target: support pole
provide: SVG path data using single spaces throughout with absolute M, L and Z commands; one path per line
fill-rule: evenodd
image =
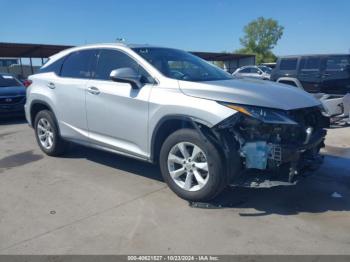
M 24 73 L 22 61 L 22 58 L 19 58 L 20 62 L 21 74 L 21 78 L 24 78 Z
M 30 63 L 31 69 L 31 73 L 34 74 L 34 72 L 32 63 L 32 59 L 30 56 Z

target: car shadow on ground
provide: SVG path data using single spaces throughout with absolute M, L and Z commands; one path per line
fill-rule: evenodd
M 317 171 L 301 179 L 299 183 L 294 186 L 281 186 L 269 188 L 255 188 L 229 187 L 215 199 L 209 202 L 203 203 L 195 202 L 189 203 L 189 207 L 214 209 L 223 208 L 229 208 L 242 209 L 239 212 L 241 216 L 264 216 L 273 214 L 284 215 L 295 215 L 302 212 L 309 213 L 320 213 L 330 211 L 350 211 L 350 176 L 342 175 L 337 175 L 337 168 L 328 165 L 326 160 L 325 168 L 322 172 Z M 74 145 L 69 152 L 63 157 L 68 158 L 85 158 L 90 161 L 128 172 L 136 175 L 145 177 L 159 181 L 163 181 L 158 166 L 144 162 L 106 152 L 80 146 Z M 350 159 L 346 157 L 331 156 L 331 161 L 341 162 L 350 167 Z M 248 212 L 247 209 L 252 210 Z
M 209 208 L 238 208 L 243 210 L 250 209 L 254 211 L 244 211 L 240 212 L 240 216 L 264 216 L 273 214 L 284 215 L 295 215 L 301 213 L 320 213 L 330 211 L 350 211 L 350 203 L 349 198 L 350 194 L 350 180 L 344 181 L 338 181 L 328 177 L 317 177 L 317 173 L 313 175 L 301 180 L 296 186 L 281 186 L 270 188 L 246 188 L 232 187 L 228 188 L 218 197 L 209 203 Z
M 163 181 L 160 171 L 157 165 L 123 156 L 108 152 L 91 148 L 78 145 L 72 143 L 67 153 L 61 157 L 66 158 L 85 158 L 90 161 L 91 161 L 107 166 L 137 175 L 142 176 L 159 181 Z

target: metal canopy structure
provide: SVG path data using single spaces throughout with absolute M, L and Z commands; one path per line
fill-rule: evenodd
M 46 58 L 51 56 L 63 50 L 73 47 L 74 46 L 62 45 L 58 45 L 36 44 L 14 43 L 8 43 L 0 42 L 0 57 L 11 57 L 34 58 Z M 255 55 L 247 54 L 224 53 L 216 52 L 191 52 L 191 53 L 209 61 L 226 61 L 236 59 L 245 58 L 249 58 Z
M 46 58 L 65 49 L 72 47 L 73 46 L 57 45 L 32 44 L 12 43 L 0 43 L 0 57 L 16 57 L 21 58 L 19 57 L 26 58 Z
M 18 58 L 20 63 L 20 69 L 21 73 L 19 73 L 22 77 L 26 77 L 24 71 L 22 63 L 22 58 L 29 58 L 30 64 L 30 74 L 36 73 L 33 67 L 32 59 L 37 58 L 41 59 L 41 63 L 44 64 L 44 59 L 49 57 L 63 50 L 73 47 L 68 45 L 57 45 L 39 44 L 17 43 L 12 43 L 0 42 L 0 57 L 14 58 Z M 204 59 L 208 61 L 215 62 L 220 62 L 225 70 L 232 73 L 235 69 L 241 66 L 246 65 L 255 64 L 255 55 L 245 54 L 226 53 L 220 52 L 191 52 L 191 53 Z

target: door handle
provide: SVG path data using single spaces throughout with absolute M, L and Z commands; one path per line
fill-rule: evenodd
M 53 82 L 49 82 L 47 85 L 49 88 L 54 89 L 55 89 L 55 84 Z
M 89 87 L 88 90 L 88 92 L 94 95 L 96 95 L 100 94 L 100 90 L 98 88 L 94 87 Z

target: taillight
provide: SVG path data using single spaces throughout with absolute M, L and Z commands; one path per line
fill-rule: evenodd
M 30 80 L 24 80 L 23 83 L 26 88 L 30 86 L 32 83 L 32 81 Z

